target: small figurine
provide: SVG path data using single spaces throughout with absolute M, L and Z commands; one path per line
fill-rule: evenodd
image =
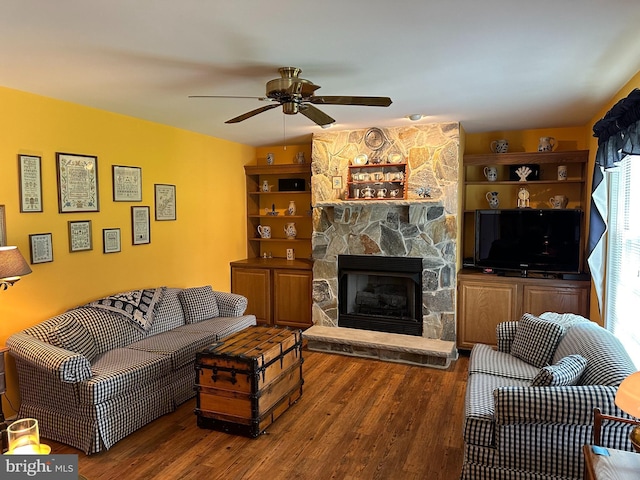
M 429 187 L 417 187 L 416 192 L 420 198 L 430 198 L 431 196 L 431 188 Z

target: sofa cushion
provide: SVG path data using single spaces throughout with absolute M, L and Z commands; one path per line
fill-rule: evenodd
M 128 348 L 167 356 L 171 361 L 171 367 L 174 371 L 186 365 L 195 361 L 196 353 L 200 350 L 216 341 L 216 334 L 209 332 L 185 332 L 175 328 L 174 330 L 151 336 L 129 345 Z
M 210 285 L 198 287 L 188 288 L 183 290 L 178 294 L 185 316 L 185 323 L 196 323 L 207 319 L 214 318 L 219 316 L 219 308 L 213 291 Z
M 563 386 L 576 385 L 587 364 L 587 360 L 583 357 L 579 355 L 570 355 L 561 359 L 553 365 L 543 367 L 532 381 L 530 386 Z
M 125 348 L 116 348 L 97 356 L 91 367 L 93 375 L 89 380 L 76 384 L 80 403 L 95 405 L 100 404 L 120 395 L 128 395 L 145 385 L 156 382 L 158 378 L 165 378 L 168 383 L 172 369 L 170 358 L 160 354 Z
M 185 324 L 185 318 L 181 303 L 177 295 L 183 290 L 179 288 L 165 288 L 163 296 L 157 307 L 157 311 L 152 325 L 148 335 L 152 335 L 164 332 Z
M 574 324 L 566 333 L 559 344 L 553 359 L 554 362 L 569 355 L 576 354 L 580 355 L 587 359 L 587 365 L 578 383 L 580 385 L 597 385 L 618 386 L 627 376 L 636 371 L 635 366 L 620 341 L 610 332 L 593 322 Z
M 539 372 L 538 368 L 510 354 L 495 350 L 488 345 L 484 344 L 476 344 L 472 349 L 469 361 L 469 374 L 482 373 L 515 379 L 525 381 L 531 381 Z
M 187 324 L 174 329 L 175 332 L 206 332 L 215 334 L 215 340 L 219 340 L 248 327 L 256 325 L 256 320 L 254 315 L 246 315 L 239 317 L 218 317 L 191 324 Z
M 540 319 L 531 314 L 525 313 L 519 321 L 516 333 L 511 348 L 511 354 L 539 368 L 549 364 L 553 356 L 557 346 L 564 333 L 564 327 L 557 323 Z
M 88 360 L 92 360 L 98 353 L 95 341 L 89 331 L 72 316 L 68 316 L 49 331 L 49 335 L 51 344 L 85 356 Z
M 93 301 L 86 305 L 88 307 L 107 310 L 120 314 L 126 318 L 136 327 L 145 332 L 151 328 L 155 315 L 157 306 L 162 298 L 164 291 L 164 287 L 149 289 L 133 290 L 112 295 Z

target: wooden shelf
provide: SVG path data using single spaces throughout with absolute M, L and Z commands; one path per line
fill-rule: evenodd
M 484 185 L 489 187 L 493 185 L 526 185 L 530 186 L 533 185 L 556 184 L 568 184 L 572 183 L 576 184 L 580 184 L 584 183 L 584 179 L 568 179 L 566 180 L 546 180 L 524 181 L 492 181 L 494 182 L 486 181 L 467 181 L 465 185 Z
M 557 164 L 570 163 L 586 163 L 588 160 L 589 150 L 576 150 L 574 151 L 533 152 L 514 152 L 499 154 L 494 153 L 484 154 L 465 154 L 463 160 L 464 166 L 479 165 L 506 165 L 529 164 L 533 163 L 538 164 L 542 164 L 553 163 Z

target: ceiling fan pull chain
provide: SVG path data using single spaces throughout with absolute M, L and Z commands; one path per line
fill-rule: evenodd
M 283 118 L 283 150 L 285 150 L 285 152 L 287 148 L 286 141 L 286 116 L 281 117 Z

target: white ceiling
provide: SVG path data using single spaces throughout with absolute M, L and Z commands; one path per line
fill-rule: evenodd
M 460 121 L 467 132 L 584 125 L 640 68 L 640 2 L 636 0 L 419 0 L 269 0 L 2 0 L 0 7 L 0 85 L 170 125 L 245 144 L 258 146 L 305 142 L 321 129 L 302 115 L 285 116 L 279 107 L 232 126 L 223 121 L 266 104 L 250 99 L 188 99 L 188 95 L 264 96 L 266 81 L 278 77 L 278 66 L 297 66 L 303 70 L 302 76 L 321 86 L 316 95 L 391 96 L 391 107 L 320 106 L 337 121 L 336 129 L 404 125 L 408 114 L 426 114 L 422 122 Z

